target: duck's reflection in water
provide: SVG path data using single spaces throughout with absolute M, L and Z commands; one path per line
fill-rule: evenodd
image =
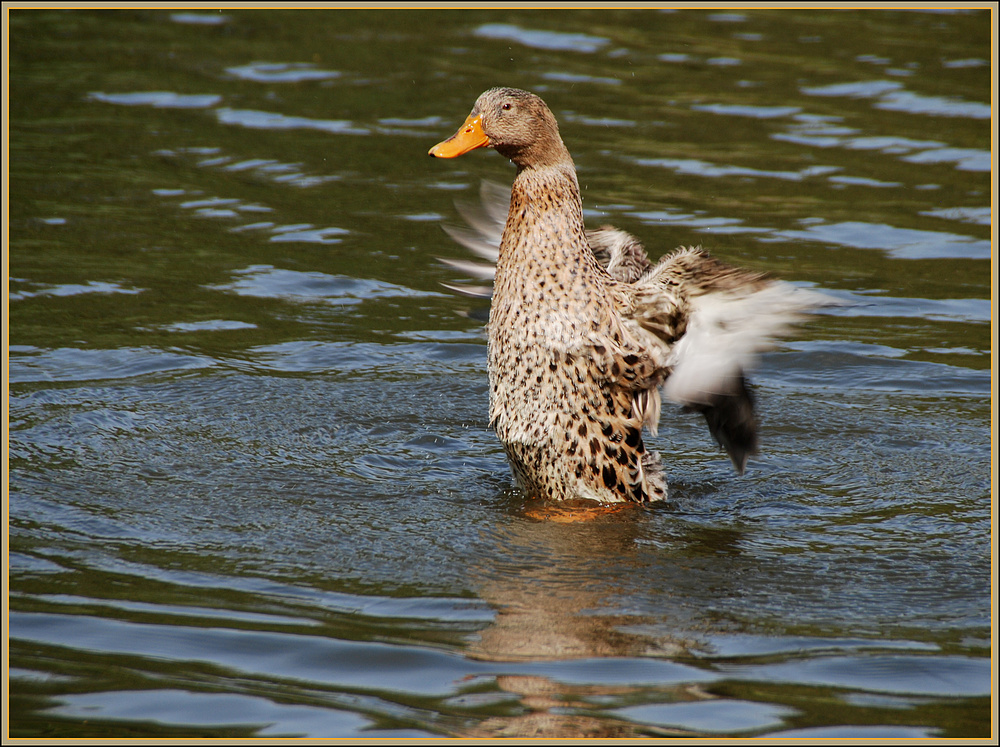
M 466 655 L 479 660 L 511 662 L 622 658 L 673 659 L 693 652 L 701 645 L 690 633 L 689 618 L 678 625 L 676 634 L 670 632 L 670 609 L 654 615 L 629 613 L 628 597 L 641 578 L 664 571 L 662 554 L 639 549 L 638 541 L 651 514 L 645 509 L 631 504 L 615 510 L 582 511 L 577 507 L 530 506 L 511 511 L 516 515 L 494 534 L 495 554 L 474 572 L 481 597 L 495 606 L 498 615 L 470 646 Z M 517 695 L 524 710 L 520 715 L 492 717 L 480 723 L 464 736 L 506 736 L 562 738 L 627 737 L 674 734 L 683 735 L 691 732 L 646 726 L 601 714 L 602 710 L 630 703 L 630 695 L 646 701 L 652 688 L 661 702 L 681 702 L 713 698 L 697 680 L 646 685 L 576 684 L 533 674 L 505 674 L 496 677 L 496 684 L 504 691 Z M 712 535 L 712 554 L 719 552 L 718 541 L 730 545 L 723 553 L 732 553 L 739 535 L 721 537 Z M 688 536 L 682 556 L 690 560 L 692 537 Z M 690 567 L 681 567 L 677 573 L 689 581 Z M 663 592 L 662 578 L 655 585 Z M 669 604 L 669 590 L 662 598 Z

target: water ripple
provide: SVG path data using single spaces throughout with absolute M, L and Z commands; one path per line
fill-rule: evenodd
M 281 63 L 256 62 L 243 65 L 226 68 L 226 72 L 239 79 L 265 83 L 296 83 L 306 81 L 335 79 L 341 76 L 341 72 L 318 69 L 310 63 Z
M 853 689 L 864 691 L 910 695 L 955 696 L 977 697 L 990 695 L 991 668 L 989 659 L 960 656 L 911 656 L 880 654 L 882 655 L 818 657 L 805 660 L 795 660 L 772 664 L 742 665 L 721 665 L 720 670 L 731 676 L 762 682 L 779 682 Z
M 825 310 L 828 314 L 857 317 L 887 317 L 916 318 L 937 321 L 966 323 L 971 322 L 986 323 L 990 322 L 992 305 L 989 299 L 966 298 L 962 299 L 932 299 L 893 297 L 871 293 L 850 292 L 832 291 L 830 295 L 843 301 L 843 305 Z
M 944 258 L 981 260 L 990 258 L 992 245 L 989 240 L 948 233 L 905 228 L 859 221 L 847 221 L 836 223 L 817 223 L 803 229 L 774 231 L 766 240 L 813 241 L 861 249 L 875 249 L 884 251 L 890 256 L 897 259 L 931 259 Z
M 317 175 L 304 173 L 302 163 L 288 163 L 272 158 L 239 158 L 225 154 L 219 147 L 178 147 L 154 151 L 154 155 L 168 158 L 193 161 L 197 166 L 204 168 L 217 168 L 226 172 L 248 172 L 259 178 L 266 179 L 285 185 L 301 187 L 312 187 L 338 180 L 340 176 L 328 175 Z M 161 188 L 153 191 L 162 196 L 171 196 L 187 194 L 185 190 Z
M 482 367 L 485 353 L 482 345 L 455 343 L 412 343 L 390 344 L 300 341 L 255 347 L 247 354 L 254 363 L 272 371 L 330 374 L 363 371 L 375 375 L 390 373 L 416 375 L 442 371 L 448 368 Z M 401 467 L 409 467 L 407 462 Z
M 205 25 L 223 25 L 231 22 L 231 17 L 220 13 L 198 13 L 186 12 L 184 13 L 174 13 L 170 15 L 171 21 L 182 24 Z
M 975 224 L 979 225 L 990 226 L 992 217 L 992 209 L 989 207 L 957 207 L 953 208 L 941 208 L 919 212 L 920 214 L 935 217 Z
M 777 728 L 783 725 L 786 719 L 798 714 L 795 709 L 763 703 L 726 699 L 712 699 L 698 702 L 653 704 L 634 706 L 618 709 L 613 713 L 619 717 L 657 726 L 682 729 L 701 734 L 748 732 Z
M 369 135 L 371 130 L 356 125 L 348 120 L 333 120 L 317 119 L 300 116 L 292 116 L 258 110 L 242 109 L 233 109 L 226 106 L 215 110 L 219 123 L 240 126 L 253 129 L 281 130 L 296 129 L 312 129 L 332 134 Z
M 801 108 L 796 106 L 766 106 L 723 104 L 711 104 L 707 105 L 692 105 L 692 110 L 722 115 L 733 116 L 740 116 L 761 119 L 781 118 L 791 116 L 801 112 Z
M 426 737 L 432 734 L 415 730 L 385 731 L 374 729 L 371 720 L 350 710 L 337 709 L 328 703 L 317 705 L 290 704 L 259 696 L 164 689 L 149 689 L 75 694 L 61 697 L 57 706 L 47 709 L 46 714 L 54 718 L 105 719 L 128 722 L 148 722 L 150 713 L 156 713 L 160 722 L 168 724 L 184 724 L 186 729 L 206 727 L 246 729 L 249 724 L 254 737 L 327 737 L 332 734 L 361 736 Z
M 319 302 L 336 305 L 353 305 L 369 299 L 396 297 L 417 297 L 436 296 L 441 294 L 416 291 L 406 287 L 372 279 L 359 278 L 343 275 L 331 275 L 319 272 L 305 272 L 276 268 L 270 265 L 254 265 L 232 273 L 237 277 L 233 282 L 207 286 L 207 288 L 235 293 L 242 296 L 282 299 L 303 302 Z M 305 228 L 293 227 L 290 232 L 293 236 L 307 232 Z M 340 229 L 326 229 L 334 232 Z
M 255 676 L 295 679 L 307 678 L 318 683 L 379 691 L 386 688 L 399 693 L 447 695 L 454 692 L 455 684 L 468 672 L 459 656 L 426 648 L 340 640 L 313 635 L 262 631 L 128 622 L 92 616 L 17 612 L 10 613 L 11 635 L 15 638 L 58 645 L 67 640 L 74 640 L 77 646 L 102 653 L 162 657 L 175 661 L 203 661 Z
M 825 175 L 839 170 L 839 167 L 829 166 L 809 166 L 797 171 L 786 171 L 764 170 L 747 167 L 727 165 L 720 165 L 696 159 L 671 159 L 667 158 L 645 159 L 640 158 L 634 160 L 638 165 L 668 168 L 680 174 L 695 175 L 716 178 L 736 176 L 740 177 L 761 178 L 774 178 L 792 181 L 802 181 L 808 178 Z
M 207 368 L 215 363 L 208 357 L 167 352 L 148 348 L 128 348 L 104 350 L 89 350 L 70 348 L 36 351 L 29 355 L 11 357 L 9 379 L 11 383 L 67 381 L 98 381 L 137 377 L 156 373 Z
M 827 740 L 904 740 L 928 739 L 939 735 L 939 730 L 934 728 L 899 726 L 868 725 L 864 726 L 849 726 L 819 727 L 787 730 L 768 733 L 768 737 L 776 739 L 812 740 L 822 739 Z
M 24 290 L 10 291 L 8 298 L 12 301 L 19 301 L 31 298 L 48 296 L 57 297 L 75 296 L 85 294 L 120 294 L 133 295 L 141 293 L 147 290 L 142 288 L 126 288 L 117 283 L 101 281 L 89 281 L 85 284 L 70 284 L 46 286 L 42 284 L 34 283 L 38 290 Z M 28 282 L 12 278 L 10 282 Z
M 541 49 L 590 53 L 598 51 L 610 43 L 608 39 L 587 34 L 525 29 L 512 24 L 498 23 L 488 23 L 480 26 L 474 30 L 473 34 L 479 37 L 512 41 L 531 47 Z
M 993 112 L 988 104 L 964 101 L 958 98 L 926 96 L 906 91 L 900 82 L 877 80 L 801 88 L 802 93 L 813 96 L 835 97 L 840 96 L 861 99 L 876 99 L 875 108 L 887 110 L 947 117 L 961 117 L 977 119 L 989 119 Z
M 900 160 L 910 163 L 955 163 L 958 170 L 971 171 L 990 171 L 992 163 L 992 157 L 989 151 L 966 148 L 953 148 L 942 142 L 933 140 L 917 140 L 900 136 L 856 136 L 856 131 L 850 128 L 834 127 L 822 119 L 800 118 L 798 123 L 791 126 L 790 131 L 773 133 L 769 136 L 775 140 L 822 148 L 838 147 L 853 150 L 871 150 L 886 154 L 900 156 Z
M 219 95 L 214 94 L 198 95 L 186 95 L 163 91 L 155 91 L 153 92 L 114 93 L 93 92 L 88 95 L 90 99 L 97 101 L 128 106 L 150 106 L 160 108 L 208 108 L 216 106 L 223 98 Z

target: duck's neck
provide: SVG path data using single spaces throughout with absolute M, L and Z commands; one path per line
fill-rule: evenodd
M 572 347 L 581 331 L 567 312 L 568 302 L 587 309 L 587 315 L 604 316 L 609 299 L 604 289 L 608 276 L 598 263 L 587 241 L 575 171 L 570 161 L 553 166 L 520 168 L 512 188 L 510 209 L 502 238 L 495 276 L 490 319 L 491 340 L 495 337 L 530 329 L 536 341 L 546 339 L 550 345 L 563 348 Z
M 565 262 L 580 255 L 582 249 L 588 248 L 585 232 L 580 194 L 575 168 L 567 155 L 567 159 L 551 164 L 519 167 L 512 186 L 510 207 L 501 247 L 501 261 L 506 260 L 524 266 L 539 263 Z

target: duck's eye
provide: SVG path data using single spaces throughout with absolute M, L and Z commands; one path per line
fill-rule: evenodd
M 512 108 L 512 104 L 508 102 L 507 103 L 503 103 L 501 107 L 503 111 L 508 111 Z

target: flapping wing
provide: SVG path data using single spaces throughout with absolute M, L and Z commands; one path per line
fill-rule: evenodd
M 448 235 L 484 262 L 438 258 L 441 262 L 473 278 L 492 281 L 510 201 L 510 188 L 485 180 L 481 183 L 479 203 L 456 202 L 456 206 L 467 226 L 443 226 Z M 651 265 L 641 242 L 630 233 L 608 226 L 587 232 L 588 241 L 598 261 L 615 279 L 631 284 L 649 270 Z M 489 298 L 492 290 L 488 286 L 448 285 L 447 288 L 463 295 Z
M 805 315 L 832 302 L 822 294 L 724 264 L 698 249 L 683 249 L 666 258 L 636 283 L 634 320 L 669 346 L 667 362 L 672 370 L 661 391 L 666 399 L 703 414 L 716 441 L 726 450 L 738 472 L 743 473 L 748 456 L 757 451 L 757 430 L 753 401 L 745 375 L 757 365 L 761 353 L 773 347 L 778 339 L 789 334 Z

